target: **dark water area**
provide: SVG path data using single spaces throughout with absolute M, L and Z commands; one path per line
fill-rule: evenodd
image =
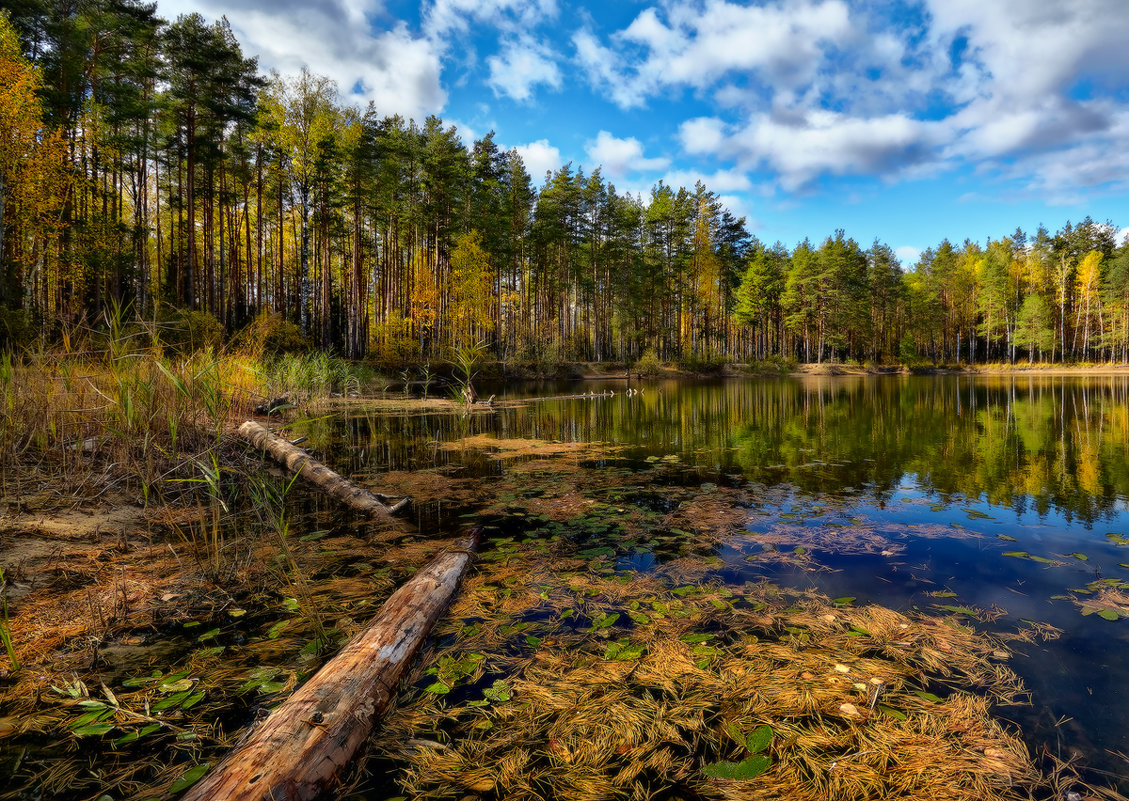
M 615 396 L 576 400 L 538 401 L 471 415 L 387 414 L 364 409 L 308 423 L 304 430 L 319 448 L 332 449 L 336 468 L 379 486 L 380 472 L 436 469 L 471 478 L 504 474 L 513 461 L 491 459 L 487 449 L 449 447 L 466 437 L 596 443 L 607 446 L 583 463 L 591 470 L 638 470 L 642 486 L 655 463 L 678 464 L 681 485 L 744 487 L 751 498 L 745 530 L 720 549 L 716 579 L 736 584 L 762 579 L 867 603 L 973 620 L 960 609 L 989 610 L 981 630 L 1004 632 L 1046 624 L 1062 631 L 1056 639 L 1017 644 L 1011 665 L 1031 689 L 1032 705 L 1000 711 L 1021 726 L 1033 752 L 1045 748 L 1063 758 L 1079 753 L 1096 775 L 1118 780 L 1124 793 L 1129 777 L 1129 660 L 1129 617 L 1097 602 L 1129 587 L 1129 378 L 854 376 L 640 383 L 641 394 L 625 395 L 623 381 L 479 388 L 481 395 L 511 401 L 568 393 L 615 390 Z M 454 528 L 459 517 L 422 509 L 421 522 Z M 799 562 L 764 558 L 769 550 L 803 553 Z M 642 553 L 630 565 L 644 571 L 658 557 Z

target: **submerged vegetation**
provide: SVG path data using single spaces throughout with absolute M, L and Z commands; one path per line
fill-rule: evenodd
M 679 585 L 661 576 L 598 576 L 573 560 L 556 570 L 513 559 L 491 569 L 464 592 L 453 618 L 473 623 L 446 627 L 455 644 L 438 652 L 434 682 L 420 689 L 387 724 L 376 745 L 384 753 L 408 761 L 400 780 L 413 798 L 462 798 L 467 794 L 513 798 L 673 798 L 924 799 L 1029 798 L 1041 780 L 1022 742 L 991 716 L 992 703 L 1014 703 L 1022 692 L 1017 678 L 1000 661 L 1008 656 L 1001 644 L 947 619 L 909 618 L 879 607 L 843 608 L 822 597 L 784 593 L 768 584 L 731 589 L 718 585 Z M 533 543 L 519 552 L 537 553 Z

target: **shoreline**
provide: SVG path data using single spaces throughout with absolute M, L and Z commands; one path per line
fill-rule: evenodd
M 870 366 L 824 363 L 799 363 L 789 369 L 757 369 L 756 365 L 732 363 L 715 372 L 696 372 L 670 367 L 657 374 L 641 375 L 631 371 L 630 380 L 672 378 L 726 378 L 780 376 L 802 377 L 821 376 L 890 376 L 937 375 L 1060 377 L 1098 377 L 1129 376 L 1129 364 L 1032 364 L 944 365 L 913 368 L 902 365 L 874 365 Z M 627 378 L 623 370 L 600 372 L 600 365 L 593 363 L 575 363 L 561 369 L 565 373 L 570 372 L 575 380 L 596 381 L 623 381 Z

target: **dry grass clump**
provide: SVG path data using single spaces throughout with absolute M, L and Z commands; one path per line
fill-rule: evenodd
M 501 460 L 523 458 L 541 458 L 568 455 L 580 455 L 598 452 L 606 452 L 607 448 L 603 443 L 578 441 L 574 442 L 552 441 L 520 438 L 516 439 L 498 438 L 484 433 L 465 437 L 457 441 L 442 443 L 439 448 L 450 451 L 479 450 L 489 453 L 492 459 Z
M 401 790 L 416 798 L 596 799 L 707 798 L 732 799 L 1017 799 L 1034 797 L 1044 782 L 1020 738 L 992 716 L 993 704 L 1020 702 L 1025 694 L 1000 642 L 946 618 L 909 617 L 881 607 L 841 608 L 818 596 L 796 594 L 763 584 L 733 590 L 709 585 L 677 585 L 664 576 L 600 576 L 575 569 L 575 561 L 551 569 L 516 563 L 469 580 L 445 630 L 449 642 L 418 691 L 387 721 L 376 751 L 402 763 Z M 757 746 L 750 744 L 757 731 L 772 735 Z
M 1081 610 L 1083 615 L 1097 614 L 1103 618 L 1111 621 L 1129 617 L 1129 594 L 1120 587 L 1103 586 L 1098 589 L 1096 595 L 1080 599 L 1075 599 L 1075 603 Z

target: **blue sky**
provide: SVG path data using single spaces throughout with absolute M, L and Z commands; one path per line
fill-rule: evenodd
M 720 0 L 424 0 L 159 0 L 159 13 L 170 19 L 193 10 L 213 19 L 225 13 L 248 55 L 258 55 L 262 67 L 289 74 L 305 66 L 336 81 L 344 101 L 421 120 L 431 113 L 456 126 L 467 143 L 493 129 L 500 146 L 518 148 L 538 186 L 546 171 L 570 162 L 589 171 L 599 165 L 618 191 L 647 194 L 657 180 L 690 187 L 701 178 L 765 242 L 819 241 L 840 227 L 865 246 L 877 238 L 897 249 L 908 267 L 918 252 L 947 238 L 980 240 L 1084 218 L 1129 224 L 1129 0 L 769 0 L 761 3 Z

